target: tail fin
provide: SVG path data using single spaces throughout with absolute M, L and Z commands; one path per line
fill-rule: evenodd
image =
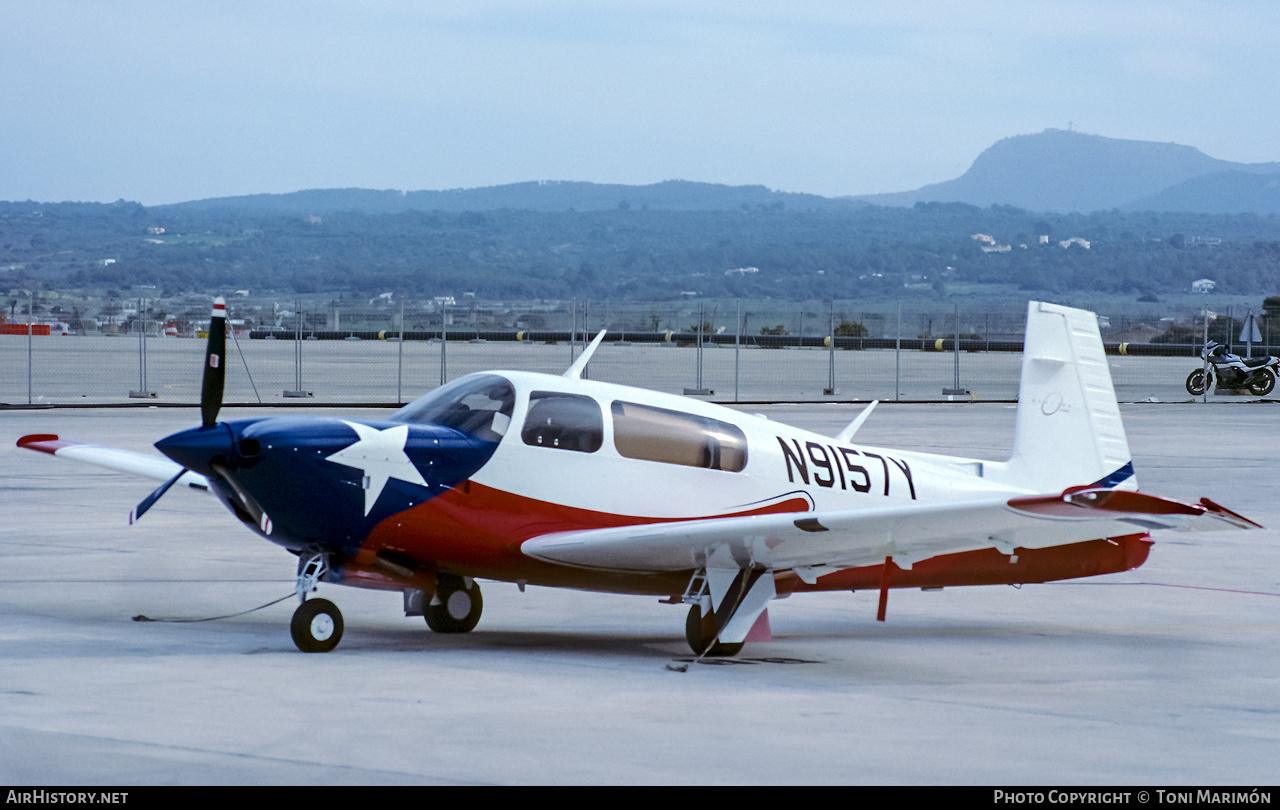
M 1095 315 L 1091 312 L 1038 302 L 1029 303 L 1012 459 L 1002 465 L 990 465 L 990 477 L 1042 492 L 1058 491 L 1072 486 L 1137 489 L 1137 483 Z

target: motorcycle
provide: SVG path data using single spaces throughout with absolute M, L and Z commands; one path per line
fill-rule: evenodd
M 1255 396 L 1265 396 L 1273 390 L 1280 367 L 1280 357 L 1270 356 L 1243 358 L 1228 352 L 1224 345 L 1209 341 L 1201 353 L 1202 358 L 1209 364 L 1208 378 L 1204 369 L 1198 369 L 1189 374 L 1185 383 L 1186 390 L 1194 396 L 1204 394 L 1210 381 L 1216 382 L 1216 387 L 1230 389 L 1246 389 Z

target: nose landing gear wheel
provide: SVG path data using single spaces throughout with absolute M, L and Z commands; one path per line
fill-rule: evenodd
M 296 646 L 303 652 L 329 652 L 337 646 L 342 636 L 344 628 L 343 618 L 336 605 L 326 599 L 311 599 L 302 603 L 294 613 L 291 623 L 291 635 Z
M 439 575 L 437 579 L 437 592 L 424 608 L 424 617 L 427 624 L 432 631 L 439 633 L 469 633 L 477 624 L 481 615 L 483 604 L 479 586 L 473 580 L 467 588 L 467 580 L 453 575 Z

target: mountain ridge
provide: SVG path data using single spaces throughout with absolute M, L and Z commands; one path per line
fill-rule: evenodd
M 733 186 L 680 180 L 669 180 L 647 185 L 600 184 L 581 181 L 534 181 L 465 189 L 407 191 L 355 189 L 313 189 L 281 194 L 260 194 L 208 199 L 151 207 L 155 210 L 191 212 L 229 208 L 261 214 L 319 215 L 356 210 L 371 214 L 399 213 L 410 210 L 453 212 L 496 210 L 563 211 L 594 211 L 636 208 L 691 211 L 748 208 L 855 209 L 866 204 L 856 201 L 810 194 L 775 191 L 760 185 Z
M 1248 175 L 1280 174 L 1280 163 L 1243 164 L 1210 157 L 1194 147 L 1179 144 L 1109 138 L 1067 130 L 1048 129 L 1040 133 L 1007 137 L 983 151 L 961 177 L 904 192 L 854 196 L 858 200 L 876 205 L 907 206 L 920 202 L 960 202 L 984 207 L 1000 203 L 1034 211 L 1071 213 L 1113 209 L 1142 210 L 1141 203 L 1172 205 L 1177 207 L 1150 210 L 1184 210 L 1199 213 L 1280 213 L 1280 199 L 1253 196 L 1255 208 L 1241 209 L 1234 201 L 1221 199 L 1221 184 L 1208 179 L 1226 172 Z M 1217 185 L 1219 191 L 1211 194 L 1208 187 Z M 1178 193 L 1164 194 L 1176 185 Z
M 583 181 L 532 181 L 485 187 L 438 190 L 313 189 L 205 199 L 148 207 L 160 213 L 240 212 L 253 215 L 320 216 L 354 211 L 374 215 L 411 211 L 456 213 L 507 210 L 543 212 L 628 210 L 711 211 L 768 209 L 851 211 L 866 206 L 907 207 L 920 203 L 959 203 L 983 207 L 1002 204 L 1034 212 L 1081 213 L 1103 210 L 1182 212 L 1208 214 L 1280 214 L 1280 166 L 1280 162 L 1240 163 L 1213 158 L 1194 147 L 1173 143 L 1119 139 L 1049 128 L 1039 133 L 1010 136 L 983 150 L 960 177 L 903 192 L 835 197 L 772 190 L 762 185 L 729 185 L 672 179 L 647 185 L 602 184 Z

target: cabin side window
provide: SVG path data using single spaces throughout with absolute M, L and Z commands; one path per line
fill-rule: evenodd
M 706 417 L 615 400 L 611 407 L 614 425 L 614 439 L 616 448 L 621 455 L 629 458 L 734 472 L 744 469 L 747 458 L 747 440 L 741 430 L 732 424 Z
M 521 435 L 526 445 L 590 453 L 599 449 L 603 442 L 603 418 L 599 404 L 588 396 L 550 392 L 535 392 L 530 393 L 530 402 Z

